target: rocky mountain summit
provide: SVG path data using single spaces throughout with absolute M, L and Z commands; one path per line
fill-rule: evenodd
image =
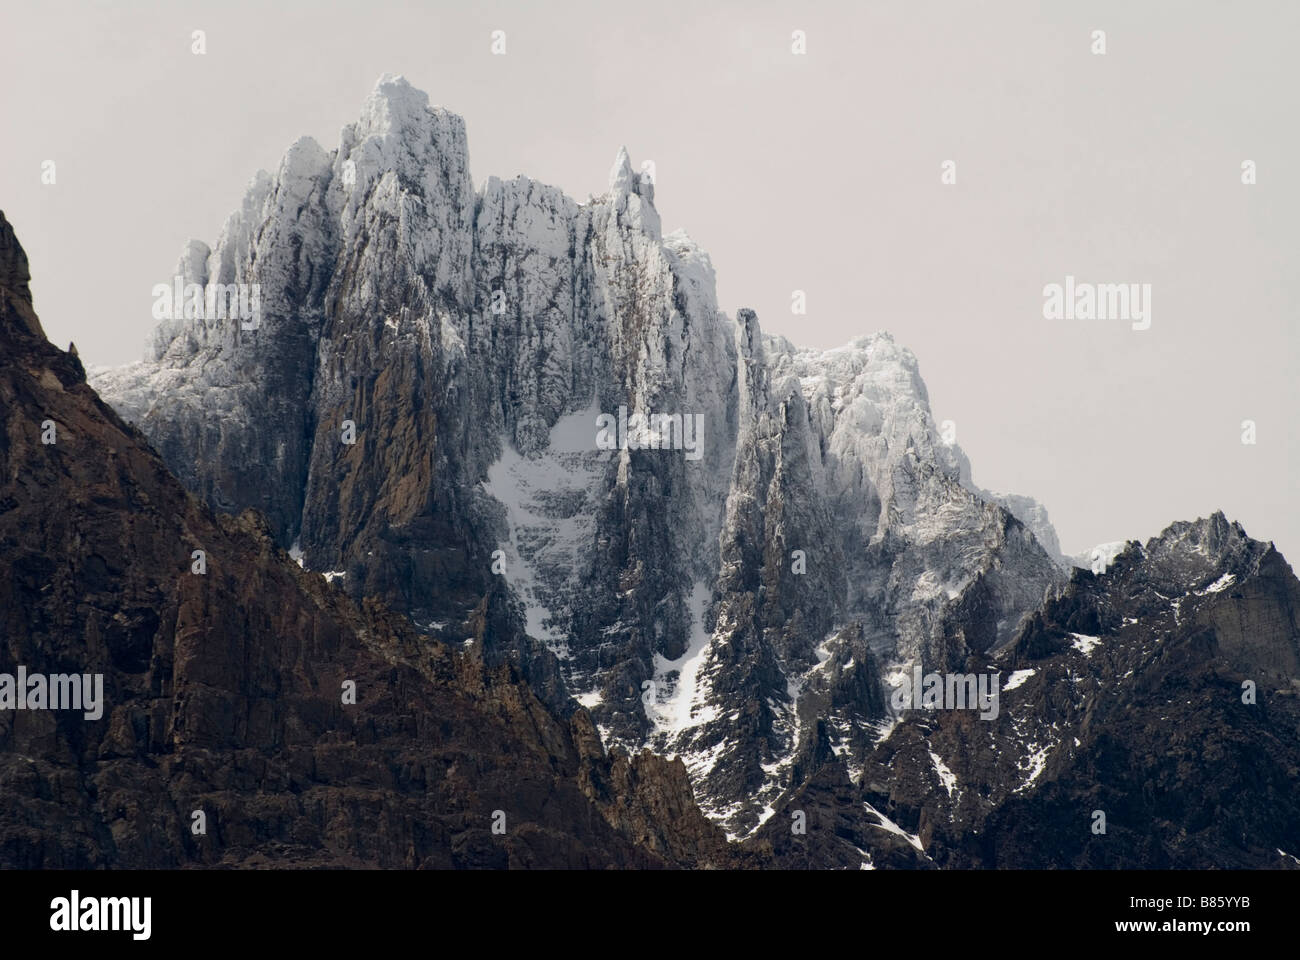
M 93 373 L 90 383 L 216 517 L 256 510 L 268 552 L 288 551 L 304 567 L 295 574 L 351 610 L 384 609 L 405 650 L 479 664 L 573 735 L 588 768 L 575 767 L 562 734 L 543 736 L 608 827 L 667 864 L 817 867 L 1283 865 L 1299 844 L 1280 818 L 1254 816 L 1207 764 L 1252 777 L 1268 795 L 1298 778 L 1289 747 L 1295 579 L 1279 556 L 1220 517 L 1172 527 L 1145 547 L 1118 545 L 1088 570 L 1071 570 L 1040 504 L 976 486 L 967 456 L 936 427 L 915 356 L 883 332 L 820 352 L 763 333 L 753 311 L 719 312 L 710 260 L 683 232 L 663 234 L 650 177 L 619 152 L 605 193 L 582 204 L 526 177 L 471 185 L 464 123 L 398 77 L 383 77 L 334 150 L 300 139 L 273 174 L 258 174 L 213 248 L 192 241 L 176 269 L 184 284 L 257 286 L 261 319 L 252 326 L 197 311 L 162 320 L 141 363 Z M 893 696 L 909 676 L 996 674 L 997 713 L 900 707 Z M 1163 755 L 1171 715 L 1189 744 L 1219 744 L 1219 753 Z M 1214 796 L 1198 807 L 1161 802 L 1157 791 L 1190 789 L 1204 776 Z M 1258 685 L 1254 713 L 1214 699 L 1239 679 Z M 1188 695 L 1196 714 L 1150 697 L 1166 687 Z M 1110 833 L 1090 833 L 1092 810 L 1109 811 Z
M 258 284 L 262 317 L 256 330 L 213 317 L 164 320 L 143 363 L 95 375 L 94 388 L 147 435 L 184 484 L 219 511 L 260 510 L 278 546 L 299 550 L 307 568 L 333 572 L 354 598 L 377 597 L 432 635 L 460 643 L 474 615 L 490 623 L 488 657 L 518 652 L 529 680 L 558 710 L 573 697 L 588 707 L 610 742 L 682 756 L 709 811 L 738 836 L 752 830 L 826 735 L 828 747 L 857 763 L 885 720 L 878 675 L 883 663 L 948 664 L 1009 640 L 1018 622 L 1063 575 L 1022 522 L 971 484 L 964 454 L 939 440 L 914 356 L 883 333 L 819 355 L 763 335 L 752 312 L 731 320 L 718 311 L 710 260 L 684 233 L 663 235 L 650 180 L 620 151 L 605 195 L 582 204 L 526 177 L 471 187 L 464 123 L 398 78 L 384 77 L 331 152 L 304 138 L 291 146 L 275 175 L 259 174 L 213 249 L 191 242 L 177 269 L 187 284 Z M 597 417 L 617 422 L 607 445 L 599 443 Z M 667 430 L 638 432 L 638 418 L 658 417 Z

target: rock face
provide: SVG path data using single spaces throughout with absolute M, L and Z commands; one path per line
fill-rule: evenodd
M 163 320 L 142 363 L 93 376 L 93 386 L 146 436 L 185 485 L 220 515 L 254 508 L 267 518 L 265 553 L 288 549 L 335 584 L 330 603 L 383 605 L 402 650 L 475 666 L 559 727 L 530 720 L 561 771 L 629 852 L 665 863 L 844 866 L 1275 864 L 1268 843 L 1294 854 L 1299 845 L 1278 818 L 1254 816 L 1213 764 L 1260 780 L 1266 796 L 1297 780 L 1290 747 L 1294 580 L 1282 559 L 1219 518 L 1180 527 L 1071 578 L 1044 509 L 1027 497 L 990 493 L 974 484 L 966 455 L 935 426 L 915 356 L 882 332 L 823 353 L 763 334 L 753 312 L 719 313 L 709 258 L 682 232 L 663 235 L 651 181 L 620 151 L 605 194 L 582 204 L 528 178 L 471 185 L 463 123 L 397 77 L 384 77 L 331 152 L 306 139 L 293 144 L 275 175 L 259 174 L 213 249 L 191 243 L 177 268 L 183 282 L 258 285 L 262 315 L 255 329 L 211 316 Z M 986 721 L 965 710 L 901 712 L 890 694 L 912 672 L 1002 672 L 1002 712 Z M 1158 791 L 1189 792 L 1204 775 L 1229 818 L 1159 800 Z M 1254 714 L 1212 699 L 1248 673 L 1262 691 Z M 1214 755 L 1167 755 L 1170 716 L 1199 743 L 1217 743 Z M 1236 589 L 1271 598 L 1250 612 L 1211 586 L 1230 573 Z M 1108 809 L 1110 833 L 1091 834 L 1089 816 Z M 1210 712 L 1192 716 L 1165 689 Z
M 982 491 L 977 488 L 976 492 L 1002 506 L 1028 528 L 1040 545 L 1059 566 L 1068 571 L 1074 564 L 1062 554 L 1058 538 L 1049 518 L 1046 508 L 1031 497 L 1013 494 L 1001 494 L 989 491 Z
M 377 601 L 353 602 L 342 589 L 293 563 L 259 513 L 217 514 L 183 488 L 136 430 L 128 426 L 89 389 L 79 360 L 47 343 L 31 306 L 26 259 L 7 221 L 0 219 L 0 706 L 0 868 L 180 867 L 189 865 L 431 867 L 607 867 L 724 866 L 732 863 L 722 834 L 696 808 L 684 765 L 652 756 L 607 755 L 585 709 L 556 714 L 535 696 L 508 657 L 488 664 L 481 653 L 487 620 L 480 616 L 463 651 L 429 639 Z M 103 675 L 98 717 L 81 710 L 14 709 L 2 687 L 21 670 L 28 676 Z M 250 433 L 231 439 L 245 448 L 259 439 Z M 194 832 L 200 810 L 207 831 Z
M 95 375 L 92 385 L 147 436 L 185 485 L 218 511 L 261 510 L 279 547 L 299 546 L 306 567 L 339 575 L 352 598 L 378 597 L 426 633 L 458 644 L 483 620 L 488 663 L 514 656 L 536 692 L 561 713 L 586 704 L 606 738 L 637 754 L 644 746 L 683 759 L 708 812 L 737 836 L 751 832 L 818 755 L 859 765 L 887 719 L 879 676 L 887 664 L 953 664 L 1010 640 L 1018 622 L 1063 575 L 1021 521 L 971 485 L 963 453 L 939 441 L 914 357 L 883 333 L 819 355 L 763 335 L 752 312 L 731 320 L 718 311 L 710 260 L 683 232 L 663 236 L 650 180 L 620 151 L 605 194 L 582 205 L 526 177 L 471 187 L 463 122 L 396 77 L 383 77 L 333 152 L 305 138 L 291 147 L 275 176 L 259 174 L 213 249 L 192 243 L 178 269 L 185 282 L 260 285 L 261 323 L 255 331 L 212 317 L 163 321 L 143 363 Z
M 868 758 L 856 789 L 825 774 L 786 801 L 772 831 L 759 833 L 784 865 L 799 866 L 806 849 L 782 834 L 793 808 L 803 809 L 810 822 L 854 824 L 817 838 L 823 863 L 881 863 L 863 837 L 910 835 L 923 847 L 927 863 L 962 868 L 1297 868 L 1300 842 L 1300 748 L 1294 736 L 1300 713 L 1300 582 L 1272 546 L 1248 539 L 1241 528 L 1219 515 L 1172 526 L 1144 546 L 1133 543 L 1102 576 L 1081 569 L 1025 623 L 1012 646 L 996 658 L 971 657 L 968 672 L 1000 672 L 998 714 L 985 721 L 969 710 L 911 710 Z M 863 828 L 860 810 L 889 827 Z
M 1106 544 L 1068 575 L 1041 505 L 976 487 L 967 457 L 936 430 L 915 357 L 882 332 L 821 353 L 763 334 L 753 312 L 719 313 L 708 258 L 682 233 L 662 235 L 651 182 L 620 152 L 606 194 L 583 205 L 526 178 L 471 187 L 463 124 L 398 78 L 384 77 L 335 151 L 299 140 L 273 175 L 259 174 L 214 248 L 191 242 L 177 267 L 182 283 L 257 290 L 258 318 L 250 324 L 198 310 L 161 322 L 143 363 L 86 379 L 78 358 L 48 345 L 31 305 L 26 257 L 0 216 L 0 830 L 0 866 L 767 867 L 1296 867 L 1300 853 L 1300 585 L 1282 557 L 1221 516 L 1175 525 L 1147 543 Z M 104 714 L 6 708 L 5 675 L 103 674 Z M 982 710 L 901 703 L 904 680 L 928 672 L 993 681 Z

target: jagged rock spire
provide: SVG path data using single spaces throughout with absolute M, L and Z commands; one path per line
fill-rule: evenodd
M 627 149 L 624 145 L 619 150 L 609 176 L 609 185 L 612 191 L 635 191 L 635 175 L 633 171 Z
M 38 318 L 32 310 L 32 298 L 29 284 L 30 274 L 27 257 L 4 213 L 0 210 L 0 293 L 15 308 L 11 310 L 0 308 L 0 312 L 7 322 L 16 322 L 22 332 L 44 339 L 45 335 Z

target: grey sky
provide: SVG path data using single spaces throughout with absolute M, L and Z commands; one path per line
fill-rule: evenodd
M 0 18 L 0 203 L 29 251 L 37 310 L 55 342 L 75 341 L 87 365 L 137 360 L 152 321 L 150 288 L 168 279 L 187 237 L 213 242 L 256 168 L 274 169 L 285 147 L 306 133 L 331 150 L 381 73 L 398 73 L 467 120 L 474 180 L 525 173 L 580 198 L 601 191 L 618 146 L 654 163 L 664 230 L 684 227 L 713 257 L 722 308 L 755 307 L 765 330 L 820 348 L 884 327 L 918 355 L 937 419 L 952 419 L 982 486 L 1034 495 L 1048 507 L 1067 553 L 1221 509 L 1294 560 L 1300 555 L 1300 518 L 1291 503 L 1300 456 L 1296 362 L 1300 70 L 1294 50 L 1300 3 L 1050 2 L 533 3 L 72 3 L 8 1 Z M 1042 288 L 1070 274 L 1082 282 L 1152 283 L 1152 328 L 1134 332 L 1127 321 L 1045 321 Z M 1241 444 L 1242 420 L 1257 421 L 1258 444 Z M 790 314 L 793 290 L 807 292 L 807 316 Z M 491 31 L 506 31 L 507 55 L 491 55 Z M 1256 161 L 1258 184 L 1241 184 L 1241 161 Z M 191 54 L 192 30 L 206 30 L 207 55 Z M 941 163 L 956 160 L 957 184 L 940 184 Z M 790 53 L 794 29 L 807 32 L 807 55 Z M 1106 55 L 1090 53 L 1094 29 L 1106 30 Z M 58 181 L 41 185 L 41 162 L 53 159 Z

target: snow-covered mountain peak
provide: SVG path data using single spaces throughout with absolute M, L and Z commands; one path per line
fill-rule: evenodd
M 619 149 L 609 175 L 609 186 L 612 191 L 629 191 L 633 189 L 635 176 L 627 149 L 624 145 Z
M 429 108 L 429 99 L 426 93 L 412 86 L 403 76 L 385 73 L 379 78 L 363 105 L 357 129 L 361 137 L 373 135 L 381 137 L 418 127 L 425 122 L 425 115 Z
M 359 206 L 376 201 L 392 208 L 405 195 L 436 207 L 450 202 L 459 206 L 463 198 L 474 194 L 469 175 L 467 139 L 463 117 L 443 108 L 429 105 L 428 95 L 411 86 L 402 76 L 383 75 L 363 104 L 358 121 L 343 128 L 340 145 L 334 156 L 334 172 L 338 192 L 332 197 L 334 204 L 343 206 L 345 226 L 353 219 Z M 436 216 L 436 210 L 415 212 Z
M 654 168 L 618 151 L 607 194 L 584 205 L 526 176 L 472 187 L 464 122 L 398 77 L 383 77 L 332 153 L 304 137 L 291 147 L 274 175 L 256 178 L 213 249 L 190 245 L 180 271 L 189 279 L 261 285 L 263 324 L 253 335 L 221 320 L 181 319 L 160 324 L 149 362 L 95 376 L 96 389 L 145 432 L 185 483 L 219 510 L 260 509 L 283 547 L 299 542 L 308 569 L 342 571 L 341 586 L 358 597 L 376 597 L 450 643 L 473 637 L 488 658 L 514 657 L 538 691 L 558 704 L 583 703 L 607 741 L 637 750 L 648 741 L 683 756 L 711 812 L 745 830 L 811 756 L 862 756 L 883 713 L 876 659 L 954 664 L 1003 640 L 1058 576 L 1035 541 L 1002 509 L 961 484 L 957 454 L 938 437 L 915 355 L 881 331 L 830 351 L 800 350 L 783 338 L 764 336 L 754 312 L 720 313 L 710 257 L 681 230 L 663 237 L 653 202 Z

